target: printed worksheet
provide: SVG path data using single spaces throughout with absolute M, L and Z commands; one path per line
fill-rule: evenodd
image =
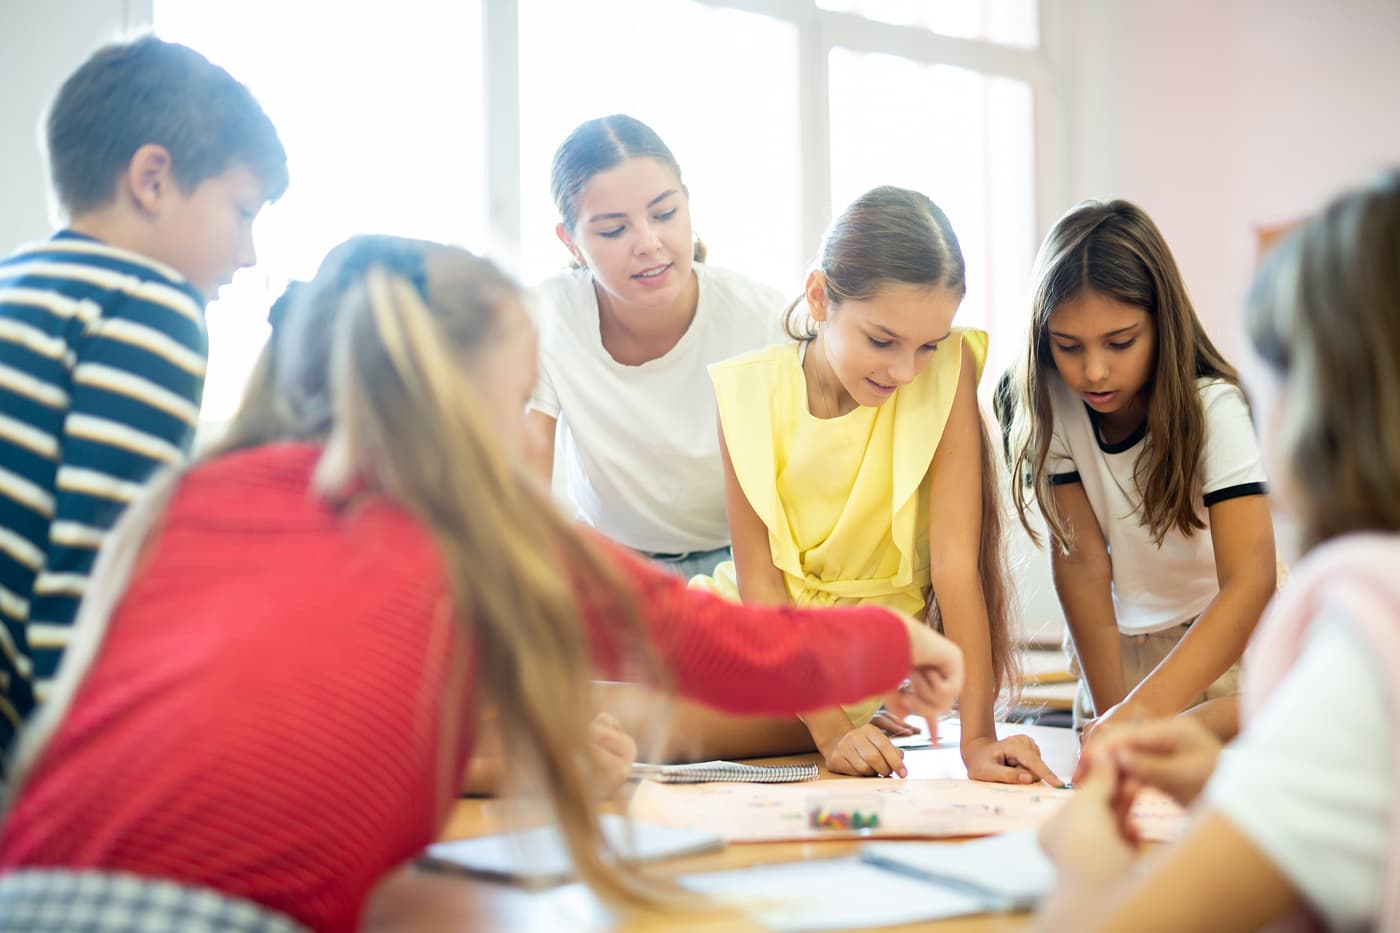
M 1034 828 L 1053 815 L 1074 794 L 1070 789 L 951 780 L 852 778 L 783 785 L 736 784 L 667 785 L 643 781 L 630 803 L 632 817 L 670 825 L 704 828 L 734 843 L 853 838 L 943 838 L 977 836 Z M 1144 791 L 1133 811 L 1137 827 L 1145 839 L 1164 840 L 1180 833 L 1183 811 L 1163 795 Z

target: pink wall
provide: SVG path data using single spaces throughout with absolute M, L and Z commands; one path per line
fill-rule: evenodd
M 1178 0 L 1172 3 L 1122 3 L 1115 0 L 1070 0 L 1045 4 L 1048 16 L 1063 16 L 1053 54 L 1063 82 L 1067 144 L 1059 182 L 1065 209 L 1082 198 L 1122 196 L 1140 202 L 1161 226 L 1176 255 L 1200 315 L 1228 354 L 1238 355 L 1238 311 L 1254 262 L 1253 227 L 1290 219 L 1313 210 L 1339 188 L 1362 181 L 1385 164 L 1400 164 L 1400 4 L 1392 0 L 1338 0 L 1324 4 L 1289 0 Z
M 1225 354 L 1238 362 L 1242 349 L 1239 312 L 1254 266 L 1254 228 L 1307 214 L 1340 188 L 1362 181 L 1385 164 L 1400 165 L 1400 3 L 1395 0 L 1173 0 L 1044 0 L 1045 35 L 1065 124 L 1050 129 L 1065 140 L 1042 164 L 1042 236 L 1058 214 L 1082 199 L 1124 197 L 1140 203 L 1160 225 L 1176 256 L 1198 312 Z M 1015 561 L 1019 608 L 1027 633 L 1051 639 L 1063 626 L 1044 551 L 1037 551 L 1013 524 L 1010 549 Z M 1296 554 L 1291 523 L 1281 514 L 1275 518 L 1280 551 L 1290 562 Z

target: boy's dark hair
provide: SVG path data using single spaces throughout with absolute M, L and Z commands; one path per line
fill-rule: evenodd
M 174 178 L 186 193 L 237 164 L 246 164 L 259 178 L 270 201 L 280 197 L 288 183 L 285 151 L 274 126 L 247 88 L 225 71 L 190 48 L 149 35 L 100 48 L 63 83 L 47 114 L 46 138 L 51 180 L 59 201 L 71 216 L 103 208 L 115 197 L 116 180 L 142 145 L 157 144 L 169 150 Z

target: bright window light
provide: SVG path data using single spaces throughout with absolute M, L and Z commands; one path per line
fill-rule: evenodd
M 518 54 L 519 140 L 485 137 L 482 12 L 493 0 L 402 0 L 389 8 L 379 0 L 153 0 L 154 24 L 163 37 L 189 44 L 248 84 L 276 123 L 289 152 L 292 187 L 257 223 L 258 266 L 240 273 L 208 309 L 211 355 L 201 419 L 217 424 L 232 415 L 267 332 L 264 313 L 289 279 L 310 277 L 328 248 L 357 232 L 382 232 L 433 239 L 515 256 L 510 270 L 529 285 L 563 267 L 568 257 L 552 233 L 558 219 L 549 194 L 549 159 L 569 131 L 586 119 L 622 111 L 648 122 L 675 151 L 692 196 L 694 224 L 716 265 L 733 268 L 795 296 L 811 257 L 803 249 L 803 218 L 830 217 L 864 189 L 886 183 L 918 188 L 946 207 L 960 235 L 969 264 L 969 293 L 960 320 L 993 330 L 993 366 L 1005 364 L 1024 325 L 1024 292 L 1034 248 L 1034 146 L 1031 85 L 1020 80 L 832 47 L 827 88 L 799 88 L 799 29 L 813 27 L 809 16 L 766 15 L 699 0 L 517 0 L 519 49 L 492 49 L 506 61 Z M 972 40 L 1031 47 L 1038 41 L 1037 0 L 816 0 L 816 7 Z M 520 243 L 488 228 L 487 193 L 517 195 L 509 179 L 492 189 L 486 175 L 488 145 L 498 153 L 519 153 Z M 803 150 L 801 90 L 829 102 L 830 149 Z M 802 203 L 802 178 L 808 169 L 821 177 L 829 167 L 832 203 Z
M 266 310 L 291 278 L 310 278 L 326 251 L 352 234 L 368 232 L 412 236 L 473 246 L 485 242 L 480 0 L 398 0 L 393 5 L 362 0 L 154 0 L 154 24 L 160 36 L 192 46 L 247 84 L 276 124 L 288 152 L 291 185 L 285 197 L 265 210 L 254 227 L 259 264 L 241 272 L 209 307 L 210 360 L 201 415 L 203 422 L 223 422 L 234 413 L 253 363 L 267 337 Z
M 838 211 L 867 189 L 887 183 L 926 193 L 946 212 L 957 234 L 967 263 L 967 292 L 957 323 L 986 329 L 993 334 L 988 373 L 997 373 L 1014 358 L 1025 318 L 1024 300 L 1035 247 L 1034 159 L 1031 88 L 1026 83 L 949 66 L 925 66 L 902 58 L 834 49 L 830 56 L 833 213 Z
M 612 0 L 606 3 L 562 3 L 555 0 L 520 0 L 521 150 L 522 225 L 521 273 L 531 283 L 564 267 L 569 257 L 552 234 L 559 217 L 548 192 L 551 155 L 572 129 L 590 118 L 621 112 L 636 117 L 652 127 L 675 153 L 691 195 L 694 230 L 709 247 L 710 261 L 796 294 L 807 258 L 801 255 L 797 37 L 795 26 L 769 17 L 682 0 Z
M 1039 41 L 1037 0 L 815 0 L 819 9 L 856 14 L 874 20 L 895 25 L 921 27 L 949 37 L 984 40 L 1022 48 L 1035 48 Z

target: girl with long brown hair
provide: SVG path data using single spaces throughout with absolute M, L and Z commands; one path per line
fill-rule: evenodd
M 1243 732 L 1222 751 L 1219 740 L 1189 716 L 1115 730 L 1087 750 L 1087 778 L 1042 837 L 1061 874 L 1038 929 L 1087 931 L 1253 931 L 1263 929 L 1400 930 L 1400 828 L 1396 802 L 1400 755 L 1400 423 L 1400 175 L 1392 171 L 1376 183 L 1341 196 L 1271 251 L 1252 289 L 1246 320 L 1258 364 L 1250 383 L 1268 458 L 1281 482 L 1280 505 L 1298 521 L 1305 553 L 1261 622 L 1244 658 Z M 1183 839 L 1146 855 L 1141 865 L 1120 819 L 1144 783 L 1197 807 Z
M 1237 691 L 1237 661 L 1275 586 L 1276 556 L 1264 469 L 1236 372 L 1219 354 L 1198 319 L 1161 231 L 1139 207 L 1125 201 L 1083 203 L 1062 217 L 1047 235 L 1036 262 L 1027 354 L 1013 386 L 1012 491 L 1023 524 L 1033 498 L 1046 518 L 1056 589 L 1068 623 L 1068 646 L 1081 677 L 1075 709 L 1075 726 L 1089 730 L 1146 716 L 1167 715 Z
M 394 238 L 358 238 L 336 249 L 281 321 L 258 367 L 248 401 L 221 447 L 133 511 L 97 571 L 57 692 L 25 739 L 0 842 L 0 929 L 21 929 L 36 916 L 57 927 L 80 918 L 128 917 L 181 929 L 191 917 L 233 918 L 249 930 L 352 930 L 372 885 L 435 838 L 458 791 L 483 709 L 509 710 L 512 727 L 502 736 L 513 767 L 552 807 L 581 877 L 623 904 L 656 903 L 655 894 L 605 849 L 597 829 L 598 779 L 587 763 L 592 673 L 643 677 L 732 712 L 790 714 L 893 689 L 904 676 L 931 715 L 947 707 L 962 677 L 957 649 L 924 626 L 873 607 L 824 613 L 741 607 L 686 589 L 682 580 L 574 528 L 551 506 L 547 490 L 521 465 L 537 347 L 514 286 L 494 266 L 460 249 Z

